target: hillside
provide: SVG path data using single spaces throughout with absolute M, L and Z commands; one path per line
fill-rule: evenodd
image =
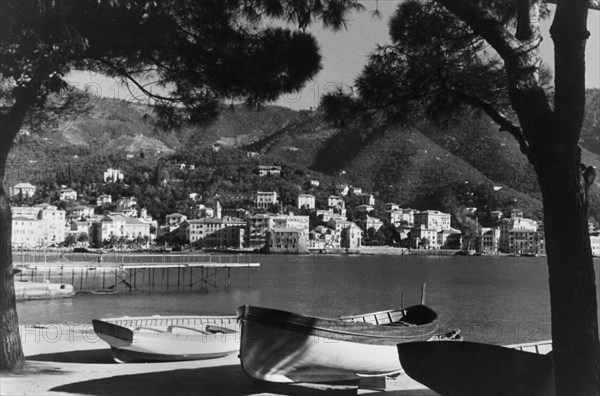
M 74 92 L 70 97 L 55 99 L 57 110 L 47 110 L 30 116 L 11 153 L 7 175 L 7 187 L 23 181 L 46 185 L 46 191 L 57 185 L 87 186 L 89 194 L 99 194 L 89 184 L 101 181 L 101 172 L 110 166 L 121 168 L 134 177 L 137 189 L 121 191 L 125 194 L 140 192 L 144 183 L 153 183 L 159 176 L 179 177 L 186 183 L 173 199 L 185 200 L 184 190 L 201 192 L 207 198 L 217 193 L 233 197 L 237 194 L 248 194 L 259 188 L 277 189 L 289 200 L 307 188 L 305 184 L 311 177 L 327 181 L 321 191 L 311 191 L 322 196 L 329 194 L 334 183 L 345 183 L 362 187 L 384 202 L 395 202 L 405 206 L 442 209 L 459 215 L 464 206 L 477 206 L 484 214 L 492 210 L 519 207 L 532 217 L 541 218 L 540 195 L 534 173 L 512 137 L 475 112 L 465 113 L 463 117 L 438 125 L 423 122 L 411 128 L 389 128 L 368 133 L 359 129 L 336 129 L 327 125 L 318 111 L 295 111 L 270 105 L 259 111 L 240 106 L 225 109 L 214 123 L 207 126 L 168 131 L 161 131 L 154 126 L 151 111 L 145 106 Z M 590 90 L 582 139 L 584 163 L 597 166 L 600 162 L 599 149 L 600 90 Z M 258 164 L 278 164 L 284 166 L 287 180 L 266 180 L 255 177 Z M 191 174 L 170 173 L 158 165 L 161 158 L 173 163 L 179 161 L 196 164 L 197 170 Z M 600 219 L 600 184 L 591 189 L 592 203 L 589 213 Z M 159 216 L 183 203 L 161 206 Z M 246 152 L 259 152 L 259 158 L 247 159 Z M 173 197 L 173 190 L 163 197 Z

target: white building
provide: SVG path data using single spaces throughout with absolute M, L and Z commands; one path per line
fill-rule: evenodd
M 112 203 L 112 196 L 107 194 L 102 194 L 97 198 L 96 203 L 97 206 L 102 206 L 103 204 L 107 204 Z
M 151 237 L 150 232 L 150 224 L 137 218 L 118 215 L 106 215 L 101 220 L 94 223 L 90 229 L 90 244 L 95 247 L 102 247 L 105 241 L 110 240 L 113 236 L 117 238 L 123 238 L 130 241 L 140 237 L 142 238 L 146 237 L 149 241 Z
M 109 168 L 104 172 L 103 177 L 104 182 L 116 182 L 124 179 L 124 174 L 121 170 Z
M 310 194 L 300 194 L 297 199 L 297 207 L 300 209 L 304 208 L 309 209 L 315 209 L 315 196 Z
M 518 210 L 512 210 L 510 219 L 503 219 L 500 225 L 500 230 L 499 251 L 506 253 L 519 253 L 522 251 L 527 251 L 533 247 L 533 243 L 537 236 L 538 226 L 537 221 L 523 217 L 522 211 Z
M 88 218 L 94 216 L 94 210 L 95 208 L 87 206 L 79 205 L 75 207 L 74 207 L 72 211 L 72 214 L 78 217 L 84 217 Z
M 59 192 L 59 199 L 63 201 L 74 200 L 78 199 L 77 198 L 77 192 L 74 190 L 70 188 L 65 188 L 67 189 L 61 189 Z
M 25 216 L 12 216 L 12 230 L 11 239 L 13 247 L 23 249 L 38 247 L 43 246 L 43 237 L 40 230 L 42 228 L 41 221 L 36 218 Z
M 427 229 L 435 229 L 436 231 L 447 230 L 451 229 L 450 222 L 451 215 L 435 210 L 426 210 L 414 214 L 414 228 L 421 228 L 422 225 Z
M 434 228 L 427 228 L 423 223 L 418 226 L 414 225 L 416 226 L 412 228 L 410 232 L 411 238 L 411 247 L 419 249 L 439 249 L 437 233 L 438 235 L 438 230 Z
M 35 186 L 29 183 L 19 183 L 14 186 L 10 188 L 10 196 L 13 197 L 17 197 L 21 194 L 23 198 L 26 198 L 31 197 L 35 194 L 36 190 Z
M 348 221 L 336 219 L 331 219 L 327 225 L 334 230 L 339 233 L 341 238 L 340 243 L 340 248 L 353 249 L 358 249 L 362 244 L 362 230 L 355 223 Z
M 598 257 L 600 257 L 600 231 L 595 231 L 597 232 L 591 232 L 590 235 L 590 242 L 593 256 Z
M 328 197 L 328 208 L 337 209 L 345 209 L 345 203 L 342 197 L 333 195 L 332 195 Z
M 278 196 L 277 192 L 271 191 L 273 192 L 264 192 L 258 191 L 255 197 L 255 205 L 257 208 L 261 208 L 265 209 L 272 205 L 278 204 Z
M 499 252 L 500 234 L 500 227 L 496 227 L 492 228 L 481 228 L 480 248 L 479 250 L 484 253 L 491 254 L 495 254 Z
M 265 165 L 260 165 L 259 168 L 259 175 L 262 176 L 269 176 L 267 175 L 279 176 L 281 172 L 281 166 Z
M 413 209 L 402 209 L 396 206 L 389 206 L 385 213 L 390 223 L 397 227 L 405 226 L 408 227 L 412 227 L 414 224 L 414 215 L 417 211 Z M 388 205 L 393 205 L 392 203 Z
M 13 219 L 18 218 L 26 218 L 40 221 L 36 223 L 17 224 L 17 227 L 29 227 L 37 223 L 37 227 L 29 237 L 34 239 L 36 244 L 44 245 L 51 244 L 56 245 L 64 241 L 66 228 L 66 211 L 60 210 L 55 206 L 47 204 L 41 204 L 31 207 L 11 207 Z M 20 231 L 26 228 L 19 228 Z M 24 219 L 19 221 L 25 222 Z

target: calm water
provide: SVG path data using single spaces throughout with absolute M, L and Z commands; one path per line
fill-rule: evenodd
M 261 268 L 233 269 L 230 291 L 219 289 L 189 292 L 163 293 L 136 292 L 113 295 L 80 294 L 71 299 L 19 302 L 17 306 L 20 322 L 24 324 L 73 322 L 78 323 L 90 323 L 92 318 L 123 316 L 191 314 L 205 314 L 234 315 L 236 307 L 245 304 L 264 306 L 319 316 L 333 316 L 382 310 L 400 307 L 403 295 L 405 305 L 417 304 L 420 300 L 421 284 L 427 282 L 427 304 L 439 312 L 441 331 L 460 327 L 466 340 L 505 344 L 550 339 L 550 313 L 546 258 L 530 258 L 379 256 L 275 256 L 257 256 L 253 261 L 260 261 Z M 596 261 L 596 276 L 600 272 Z M 221 288 L 225 282 L 219 281 Z

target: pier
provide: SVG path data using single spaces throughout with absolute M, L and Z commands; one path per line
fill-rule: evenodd
M 15 281 L 62 283 L 71 284 L 76 292 L 106 293 L 127 292 L 177 292 L 216 289 L 230 290 L 231 284 L 231 269 L 253 268 L 261 266 L 256 262 L 252 262 L 249 256 L 234 255 L 230 256 L 182 254 L 130 254 L 116 253 L 98 254 L 94 253 L 44 254 L 34 252 L 13 254 L 13 266 L 16 270 Z

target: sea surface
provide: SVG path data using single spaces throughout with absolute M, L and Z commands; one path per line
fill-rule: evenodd
M 216 285 L 195 291 L 141 292 L 110 294 L 80 294 L 68 299 L 28 301 L 17 302 L 20 324 L 63 323 L 88 324 L 95 318 L 150 315 L 235 315 L 237 307 L 246 304 L 286 310 L 309 315 L 330 317 L 391 309 L 420 303 L 422 285 L 426 282 L 426 304 L 438 312 L 441 332 L 459 328 L 467 341 L 506 344 L 538 341 L 551 338 L 547 261 L 544 257 L 392 256 L 265 255 L 251 257 L 251 262 L 260 262 L 260 267 L 231 269 L 231 289 L 225 290 L 225 281 L 217 279 Z M 599 260 L 595 258 L 596 280 L 598 285 Z

